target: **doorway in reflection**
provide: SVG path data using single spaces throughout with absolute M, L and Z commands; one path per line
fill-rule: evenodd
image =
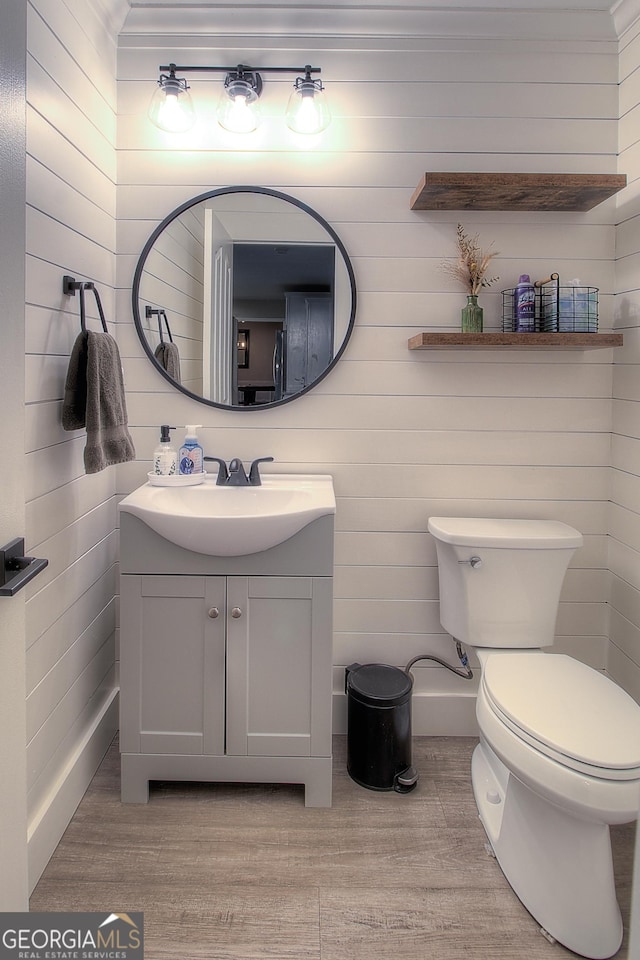
M 334 339 L 335 247 L 331 244 L 287 243 L 233 243 L 232 248 L 232 295 L 235 351 L 233 370 L 233 403 L 244 406 L 260 405 L 293 396 L 320 376 L 333 359 Z M 249 333 L 251 348 L 248 354 L 243 350 L 243 333 Z

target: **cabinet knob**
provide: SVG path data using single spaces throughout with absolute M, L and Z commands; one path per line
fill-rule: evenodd
M 217 607 L 211 607 L 208 612 L 208 616 L 213 619 L 216 619 L 219 615 L 219 608 Z
M 233 607 L 231 613 L 232 618 L 237 619 L 241 617 L 242 616 L 242 612 L 241 608 L 237 607 Z

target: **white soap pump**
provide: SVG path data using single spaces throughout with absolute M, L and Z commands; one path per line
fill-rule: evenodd
M 177 453 L 171 444 L 170 431 L 177 428 L 164 424 L 161 428 L 160 441 L 154 452 L 153 459 L 153 471 L 155 475 L 167 476 L 176 475 L 178 471 L 177 460 Z
M 202 473 L 204 467 L 203 456 L 203 450 L 198 441 L 197 434 L 197 430 L 202 425 L 187 425 L 185 439 L 183 444 L 180 449 L 178 460 L 180 474 L 187 475 Z

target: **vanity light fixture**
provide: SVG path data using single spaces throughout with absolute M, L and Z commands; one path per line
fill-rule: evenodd
M 312 74 L 320 73 L 321 68 L 309 66 L 299 67 L 252 67 L 241 64 L 234 68 L 218 66 L 171 65 L 159 66 L 160 78 L 148 111 L 149 118 L 158 127 L 169 132 L 184 132 L 195 123 L 195 114 L 186 80 L 176 76 L 176 72 L 225 72 L 224 88 L 217 109 L 217 120 L 223 128 L 236 133 L 248 133 L 256 129 L 260 121 L 258 101 L 263 88 L 262 73 L 296 73 L 304 75 L 296 78 L 286 111 L 286 124 L 295 132 L 307 134 L 319 133 L 329 125 L 331 117 L 324 93 L 324 88 L 320 79 L 313 79 Z

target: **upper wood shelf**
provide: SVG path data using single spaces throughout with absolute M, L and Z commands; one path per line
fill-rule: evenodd
M 411 210 L 454 210 L 587 211 L 625 187 L 627 182 L 626 175 L 608 174 L 548 174 L 526 173 L 428 173 L 424 174 L 411 199 Z
M 436 349 L 455 347 L 467 347 L 476 348 L 501 347 L 571 349 L 587 349 L 623 346 L 623 335 L 619 333 L 517 333 L 501 332 L 471 333 L 423 332 L 408 339 L 409 350 Z

